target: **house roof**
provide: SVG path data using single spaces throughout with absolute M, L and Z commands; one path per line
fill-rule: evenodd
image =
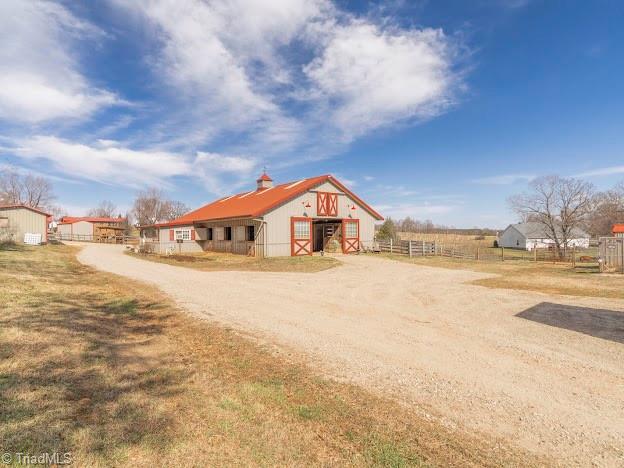
M 348 189 L 334 177 L 329 174 L 286 183 L 269 188 L 244 192 L 222 198 L 186 214 L 181 217 L 169 222 L 156 224 L 156 227 L 187 225 L 197 221 L 216 220 L 221 219 L 259 217 L 311 189 L 325 182 L 330 181 L 359 204 L 374 217 L 379 220 L 383 220 L 382 216 Z
M 43 215 L 47 217 L 50 217 L 51 215 L 37 208 L 31 207 L 27 205 L 23 204 L 6 204 L 4 205 L 0 205 L 0 209 L 16 209 L 20 208 L 27 209 L 32 211 Z
M 512 224 L 511 226 L 521 233 L 526 239 L 545 239 L 549 238 L 549 234 L 545 225 L 538 222 L 529 222 L 525 223 Z M 580 238 L 589 238 L 590 236 L 582 230 L 574 227 L 571 232 L 571 236 L 575 239 Z M 558 235 L 560 235 L 560 231 L 559 229 Z
M 122 218 L 114 217 L 116 218 L 106 217 L 76 217 L 66 216 L 62 218 L 58 224 L 71 224 L 82 221 L 90 222 L 95 223 L 122 223 L 126 221 L 126 218 Z
M 613 234 L 620 233 L 624 233 L 624 224 L 614 224 L 612 228 L 612 232 Z

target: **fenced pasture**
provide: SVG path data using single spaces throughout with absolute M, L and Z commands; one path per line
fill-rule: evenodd
M 497 236 L 486 236 L 472 235 L 453 233 L 429 233 L 407 232 L 398 232 L 397 235 L 398 239 L 402 241 L 407 241 L 411 240 L 418 241 L 434 242 L 441 245 L 454 246 L 476 246 L 485 248 L 493 246 Z
M 437 240 L 382 240 L 378 241 L 380 251 L 386 253 L 416 257 L 436 256 L 466 260 L 497 262 L 504 261 L 527 261 L 578 264 L 576 263 L 593 264 L 597 267 L 599 251 L 597 247 L 591 247 L 587 249 L 572 248 L 567 250 L 561 257 L 552 249 L 535 249 L 531 251 L 516 249 L 493 247 L 493 243 L 483 239 L 474 239 L 474 236 L 460 236 L 465 238 L 460 240 L 456 235 L 452 235 L 457 242 L 444 243 Z

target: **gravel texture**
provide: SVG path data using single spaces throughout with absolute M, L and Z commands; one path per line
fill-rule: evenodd
M 515 315 L 545 305 L 540 317 L 559 304 L 564 306 L 567 315 L 577 307 L 582 315 L 590 308 L 615 313 L 614 326 L 621 325 L 616 313 L 624 314 L 623 301 L 548 295 L 538 293 L 486 288 L 465 283 L 488 275 L 474 272 L 423 267 L 367 256 L 340 257 L 343 266 L 319 273 L 205 272 L 140 260 L 124 254 L 120 246 L 89 244 L 79 254 L 80 261 L 100 269 L 156 285 L 191 313 L 249 332 L 282 351 L 300 353 L 326 373 L 419 406 L 424 413 L 446 425 L 479 432 L 513 443 L 537 453 L 550 455 L 567 465 L 624 466 L 624 344 Z

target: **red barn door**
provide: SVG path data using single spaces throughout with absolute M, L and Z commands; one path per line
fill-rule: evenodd
M 359 251 L 360 238 L 359 237 L 359 219 L 343 219 L 342 226 L 343 249 L 343 253 L 347 254 Z
M 313 250 L 312 233 L 312 218 L 291 217 L 291 256 L 312 255 Z

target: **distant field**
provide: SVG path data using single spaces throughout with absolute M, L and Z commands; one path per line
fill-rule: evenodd
M 478 239 L 477 236 L 472 235 L 456 234 L 432 233 L 399 232 L 397 234 L 401 240 L 422 240 L 430 242 L 434 241 L 445 246 L 450 246 L 454 245 L 458 246 L 481 247 L 492 247 L 495 240 L 496 240 L 496 236 L 484 236 L 484 239 Z

